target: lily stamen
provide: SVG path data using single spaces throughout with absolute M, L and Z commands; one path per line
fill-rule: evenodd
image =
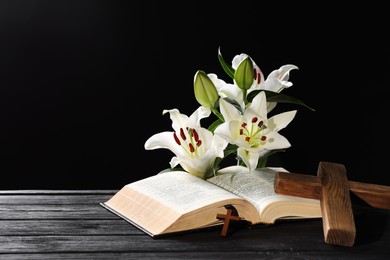
M 199 140 L 199 136 L 196 130 L 195 129 L 191 129 L 194 131 L 192 131 L 195 141 L 198 142 Z
M 175 142 L 176 142 L 180 147 L 181 143 L 179 139 L 176 134 L 176 132 L 173 132 Z
M 189 143 L 190 152 L 193 153 L 194 153 L 195 149 L 193 145 L 191 144 L 193 143 Z
M 185 141 L 186 139 L 186 135 L 185 137 L 184 131 L 181 127 L 180 130 L 180 134 L 181 138 Z
M 173 133 L 174 139 L 176 143 L 184 149 L 189 156 L 197 158 L 199 156 L 198 151 L 198 149 L 202 144 L 203 143 L 199 136 L 198 132 L 193 128 L 186 127 L 187 133 L 189 137 L 187 141 L 187 137 L 183 129 L 184 128 L 180 128 L 179 134 L 182 140 L 186 142 L 183 145 L 176 132 Z
M 262 144 L 259 142 L 264 142 L 268 139 L 265 135 L 260 135 L 261 131 L 267 128 L 267 126 L 265 125 L 263 120 L 262 120 L 258 122 L 258 117 L 254 117 L 251 120 L 252 125 L 251 123 L 250 131 L 247 127 L 247 123 L 242 123 L 241 126 L 242 128 L 239 129 L 239 133 L 240 135 L 244 135 L 244 140 L 254 146 L 258 146 Z

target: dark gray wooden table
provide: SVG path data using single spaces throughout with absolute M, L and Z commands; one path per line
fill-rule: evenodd
M 234 226 L 228 237 L 221 237 L 221 227 L 207 230 L 160 238 L 152 238 L 102 207 L 100 203 L 111 197 L 117 191 L 104 191 L 100 190 L 80 191 L 24 190 L 20 191 L 0 191 L 0 259 L 143 259 L 282 259 L 390 259 L 390 212 L 360 206 L 354 210 L 357 233 L 355 245 L 351 247 L 338 246 L 326 244 L 323 238 L 322 223 L 321 219 L 282 222 L 269 226 L 265 226 L 249 229 L 245 227 Z

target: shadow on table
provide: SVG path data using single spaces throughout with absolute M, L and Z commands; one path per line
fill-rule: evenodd
M 389 216 L 389 211 L 384 209 L 378 209 L 374 208 L 367 204 L 352 193 L 351 194 L 351 199 L 354 203 L 353 208 L 356 231 L 355 245 L 368 244 L 380 240 L 387 228 Z

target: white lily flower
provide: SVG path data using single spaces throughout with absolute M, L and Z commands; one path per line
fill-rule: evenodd
M 289 64 L 281 66 L 279 69 L 273 71 L 268 75 L 266 80 L 260 84 L 259 89 L 267 90 L 280 93 L 284 88 L 288 88 L 292 86 L 293 84 L 292 82 L 288 81 L 289 77 L 289 74 L 292 69 L 298 69 L 298 67 L 294 65 Z M 268 112 L 269 112 L 275 108 L 277 104 L 277 102 L 268 102 L 267 107 Z
M 164 110 L 163 114 L 169 113 L 172 121 L 172 127 L 175 132 L 161 132 L 150 137 L 145 143 L 145 149 L 150 150 L 162 148 L 171 150 L 176 156 L 172 158 L 170 162 L 171 168 L 173 168 L 180 164 L 182 168 L 192 175 L 202 178 L 205 178 L 212 173 L 212 167 L 214 162 L 217 157 L 223 158 L 225 149 L 228 143 L 222 138 L 213 134 L 212 132 L 205 128 L 201 128 L 200 121 L 201 119 L 209 116 L 211 112 L 210 109 L 200 106 L 189 118 L 187 115 L 181 114 L 178 109 Z
M 233 99 L 238 102 L 242 108 L 243 110 L 245 106 L 244 102 L 243 93 L 241 89 L 235 84 L 226 83 L 223 79 L 219 79 L 217 75 L 213 73 L 209 73 L 208 75 L 210 79 L 214 84 L 218 92 L 218 95 L 222 98 L 228 97 L 229 98 Z
M 261 86 L 260 84 L 260 89 L 269 90 L 275 92 L 281 92 L 284 88 L 288 88 L 292 86 L 293 84 L 292 82 L 288 81 L 289 79 L 290 71 L 294 69 L 298 69 L 298 67 L 294 65 L 291 64 L 287 64 L 282 66 L 278 69 L 271 72 L 267 77 L 267 78 Z
M 253 64 L 254 70 L 254 81 L 252 85 L 248 90 L 248 94 L 255 90 L 267 90 L 280 93 L 283 89 L 291 87 L 293 83 L 289 81 L 290 71 L 294 69 L 299 69 L 296 65 L 289 64 L 281 66 L 279 69 L 273 71 L 268 75 L 266 79 L 264 79 L 264 75 L 253 59 L 251 58 Z M 249 57 L 246 53 L 241 53 L 243 54 L 237 55 L 233 58 L 232 65 L 233 70 L 237 68 L 241 61 Z M 268 102 L 267 106 L 268 113 L 269 112 L 276 107 L 277 102 Z
M 251 87 L 248 92 L 255 90 L 269 90 L 275 92 L 279 92 L 286 88 L 291 87 L 293 84 L 289 81 L 289 75 L 290 71 L 294 69 L 299 69 L 296 65 L 289 64 L 281 66 L 279 69 L 273 71 L 268 75 L 266 79 L 264 79 L 264 75 L 253 59 L 251 58 L 253 64 L 254 70 L 254 81 Z M 245 59 L 250 56 L 244 53 L 237 55 L 233 58 L 232 65 L 232 69 L 237 69 L 238 65 Z
M 263 156 L 272 150 L 289 148 L 291 145 L 288 140 L 278 132 L 289 124 L 295 116 L 297 111 L 295 110 L 278 114 L 268 119 L 267 116 L 267 103 L 265 94 L 262 90 L 259 94 L 254 97 L 242 116 L 234 106 L 220 98 L 220 106 L 221 112 L 226 121 L 215 129 L 214 134 L 220 136 L 230 143 L 235 144 L 239 147 L 237 152 L 249 170 L 250 171 L 254 170 L 257 166 L 259 158 Z
M 244 53 L 235 56 L 232 61 L 232 68 L 236 70 L 241 62 L 248 57 L 250 58 L 253 64 L 254 75 L 254 81 L 252 85 L 248 90 L 248 93 L 254 90 L 259 89 L 259 87 L 264 80 L 264 76 L 263 73 L 259 67 L 252 58 L 248 55 Z

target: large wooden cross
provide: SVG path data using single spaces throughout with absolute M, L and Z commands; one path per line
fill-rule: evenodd
M 277 173 L 274 186 L 276 193 L 307 198 L 319 199 L 321 204 L 324 237 L 326 243 L 345 246 L 353 246 L 355 239 L 356 231 L 350 196 L 349 192 L 351 191 L 360 198 L 373 207 L 377 208 L 390 210 L 390 186 L 387 186 L 350 181 L 347 179 L 345 166 L 341 164 L 328 162 L 320 162 L 318 167 L 317 176 L 301 174 L 294 174 L 282 172 Z

